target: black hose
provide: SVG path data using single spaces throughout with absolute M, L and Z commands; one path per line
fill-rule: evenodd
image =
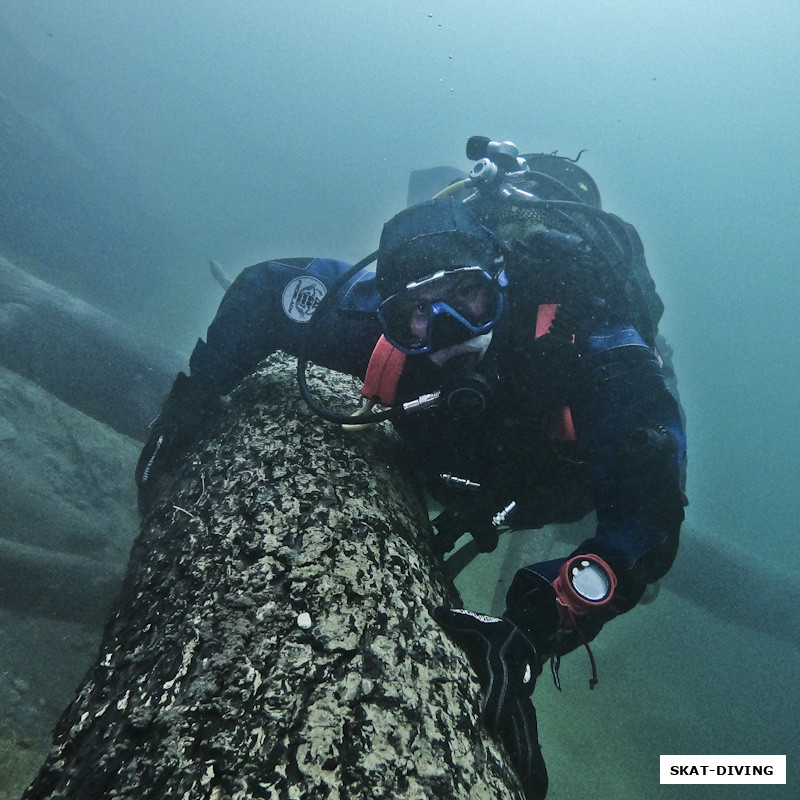
M 298 355 L 297 368 L 297 381 L 300 394 L 312 412 L 324 419 L 337 424 L 350 425 L 375 424 L 391 418 L 398 414 L 400 409 L 390 409 L 361 417 L 332 411 L 312 395 L 307 383 L 306 374 L 308 369 L 310 344 L 313 339 L 314 325 L 326 303 L 332 302 L 342 287 L 361 270 L 376 260 L 379 251 L 375 251 L 358 262 L 346 271 L 332 286 L 316 307 L 308 323 L 308 327 Z

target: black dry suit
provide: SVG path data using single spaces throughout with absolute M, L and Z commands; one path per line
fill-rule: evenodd
M 445 506 L 433 543 L 444 553 L 468 530 L 481 550 L 492 550 L 503 527 L 530 528 L 578 519 L 595 510 L 597 531 L 565 558 L 520 568 L 510 587 L 503 619 L 457 609 L 435 609 L 434 617 L 467 653 L 483 687 L 483 721 L 506 743 L 529 800 L 544 798 L 548 781 L 538 742 L 535 711 L 529 699 L 543 662 L 591 639 L 608 619 L 635 606 L 646 588 L 669 570 L 677 549 L 684 502 L 685 435 L 665 345 L 656 332 L 662 308 L 646 266 L 639 237 L 631 226 L 602 210 L 593 180 L 568 160 L 530 155 L 523 179 L 507 191 L 471 193 L 470 183 L 449 189 L 444 197 L 410 207 L 384 225 L 376 273 L 325 258 L 269 261 L 245 269 L 227 291 L 205 341 L 199 340 L 190 360 L 191 376 L 179 375 L 144 448 L 136 472 L 141 509 L 147 513 L 175 457 L 198 435 L 221 406 L 221 400 L 272 351 L 303 354 L 318 364 L 365 379 L 364 396 L 394 409 L 438 392 L 436 404 L 411 413 L 392 412 L 391 417 L 427 490 Z M 383 338 L 377 312 L 382 301 L 434 272 L 479 266 L 503 288 L 488 348 L 460 353 L 439 366 L 426 354 L 404 354 Z M 612 571 L 603 603 L 572 606 L 566 583 L 590 573 L 598 563 Z
M 613 569 L 618 582 L 612 603 L 582 621 L 583 635 L 591 639 L 610 616 L 629 610 L 674 561 L 683 513 L 684 433 L 679 404 L 671 389 L 671 373 L 656 339 L 662 307 L 647 270 L 639 237 L 631 226 L 601 210 L 595 186 L 587 175 L 562 159 L 529 159 L 531 170 L 525 196 L 480 198 L 466 202 L 459 192 L 405 209 L 384 227 L 376 275 L 365 268 L 341 284 L 349 265 L 329 259 L 294 259 L 266 262 L 244 269 L 225 295 L 205 341 L 199 340 L 191 359 L 191 377 L 180 375 L 142 455 L 137 473 L 143 510 L 148 505 L 155 476 L 216 409 L 220 400 L 269 353 L 279 349 L 297 355 L 307 343 L 312 361 L 363 379 L 370 370 L 365 393 L 394 406 L 445 387 L 472 387 L 479 402 L 449 409 L 446 404 L 392 419 L 427 489 L 448 509 L 438 524 L 444 552 L 458 533 L 471 531 L 482 549 L 492 549 L 498 527 L 533 528 L 560 521 L 575 521 L 594 509 L 597 516 L 596 534 L 569 554 L 596 553 Z M 426 355 L 404 355 L 384 342 L 376 315 L 380 301 L 419 277 L 420 261 L 402 261 L 403 241 L 427 236 L 424 257 L 432 272 L 456 264 L 482 266 L 504 284 L 504 310 L 483 357 L 463 356 L 437 367 Z M 533 564 L 519 571 L 509 592 L 507 616 L 533 637 L 541 655 L 563 648 L 554 643 L 552 614 L 545 622 L 534 601 L 541 581 L 552 582 L 566 559 Z M 578 177 L 570 182 L 552 168 L 552 163 Z M 321 298 L 335 288 L 312 321 L 308 322 Z
M 419 260 L 438 262 L 430 253 L 438 242 L 443 249 L 439 263 L 445 267 L 463 259 L 463 252 L 493 251 L 505 290 L 505 310 L 485 354 L 476 365 L 468 356 L 439 368 L 424 356 L 407 356 L 395 383 L 392 402 L 405 402 L 451 382 L 482 383 L 486 407 L 477 413 L 451 413 L 443 403 L 426 413 L 401 417 L 394 423 L 410 450 L 431 493 L 449 509 L 438 522 L 442 541 L 470 529 L 481 548 L 492 549 L 499 522 L 515 528 L 540 527 L 550 522 L 576 521 L 594 509 L 598 520 L 596 534 L 572 553 L 597 553 L 612 567 L 618 582 L 613 603 L 593 619 L 583 620 L 584 633 L 591 638 L 608 616 L 628 610 L 639 600 L 647 584 L 661 578 L 673 561 L 683 514 L 684 432 L 670 367 L 657 344 L 657 325 L 663 308 L 647 269 L 640 240 L 633 227 L 602 211 L 591 179 L 564 159 L 528 159 L 533 172 L 523 187 L 535 196 L 481 197 L 465 203 L 459 194 L 402 211 L 384 227 L 378 264 L 379 282 L 384 297 L 415 276 Z M 541 577 L 552 583 L 566 558 L 521 569 L 509 594 L 508 615 L 527 629 L 532 612 L 525 599 Z M 536 171 L 537 165 L 554 162 L 587 178 L 566 182 Z M 445 248 L 449 233 L 460 255 L 450 259 Z

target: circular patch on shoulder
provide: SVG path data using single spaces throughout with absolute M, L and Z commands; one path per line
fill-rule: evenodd
M 284 288 L 282 296 L 282 306 L 285 313 L 290 319 L 296 322 L 305 323 L 309 321 L 316 308 L 327 292 L 325 285 L 320 279 L 305 275 L 293 279 Z

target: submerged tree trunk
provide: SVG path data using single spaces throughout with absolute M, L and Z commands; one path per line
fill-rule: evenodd
M 167 394 L 176 373 L 185 367 L 187 360 L 184 355 L 155 345 L 144 336 L 77 298 L 32 276 L 0 256 L 0 364 L 37 383 L 63 401 L 124 434 L 142 440 L 146 438 L 149 425 Z
M 312 418 L 297 397 L 291 364 L 283 356 L 274 356 L 236 391 L 214 436 L 188 456 L 177 481 L 165 491 L 163 504 L 145 521 L 134 547 L 118 610 L 107 627 L 98 660 L 56 728 L 53 750 L 24 798 L 188 798 L 409 798 L 512 798 L 519 787 L 501 749 L 483 733 L 477 720 L 479 690 L 462 655 L 442 634 L 428 613 L 433 605 L 457 602 L 457 595 L 428 547 L 426 514 L 396 462 L 393 439 L 385 430 L 353 435 Z M 328 374 L 326 392 L 351 391 L 343 379 Z

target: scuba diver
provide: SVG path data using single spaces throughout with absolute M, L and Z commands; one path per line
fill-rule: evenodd
M 536 713 L 530 698 L 544 664 L 549 660 L 557 683 L 560 656 L 590 642 L 608 620 L 633 608 L 674 563 L 683 516 L 686 451 L 683 419 L 665 343 L 657 330 L 663 307 L 646 266 L 642 245 L 634 228 L 601 208 L 599 192 L 591 177 L 572 160 L 552 155 L 521 155 L 513 144 L 472 136 L 466 148 L 473 170 L 429 200 L 407 207 L 383 226 L 374 272 L 369 257 L 354 266 L 324 258 L 269 261 L 245 269 L 228 289 L 205 340 L 199 340 L 190 360 L 190 375 L 179 374 L 145 445 L 136 472 L 141 511 L 147 513 L 173 463 L 223 407 L 223 398 L 268 355 L 279 349 L 298 356 L 298 384 L 312 410 L 341 425 L 391 420 L 410 457 L 421 485 L 444 509 L 433 521 L 433 546 L 443 555 L 468 531 L 478 551 L 494 550 L 500 531 L 576 521 L 595 511 L 596 533 L 564 557 L 519 568 L 509 588 L 504 615 L 496 618 L 464 609 L 438 608 L 432 613 L 442 628 L 465 651 L 481 683 L 484 724 L 506 745 L 529 800 L 546 796 L 547 775 L 538 740 Z M 308 361 L 362 379 L 364 403 L 356 418 L 324 407 L 305 383 Z

